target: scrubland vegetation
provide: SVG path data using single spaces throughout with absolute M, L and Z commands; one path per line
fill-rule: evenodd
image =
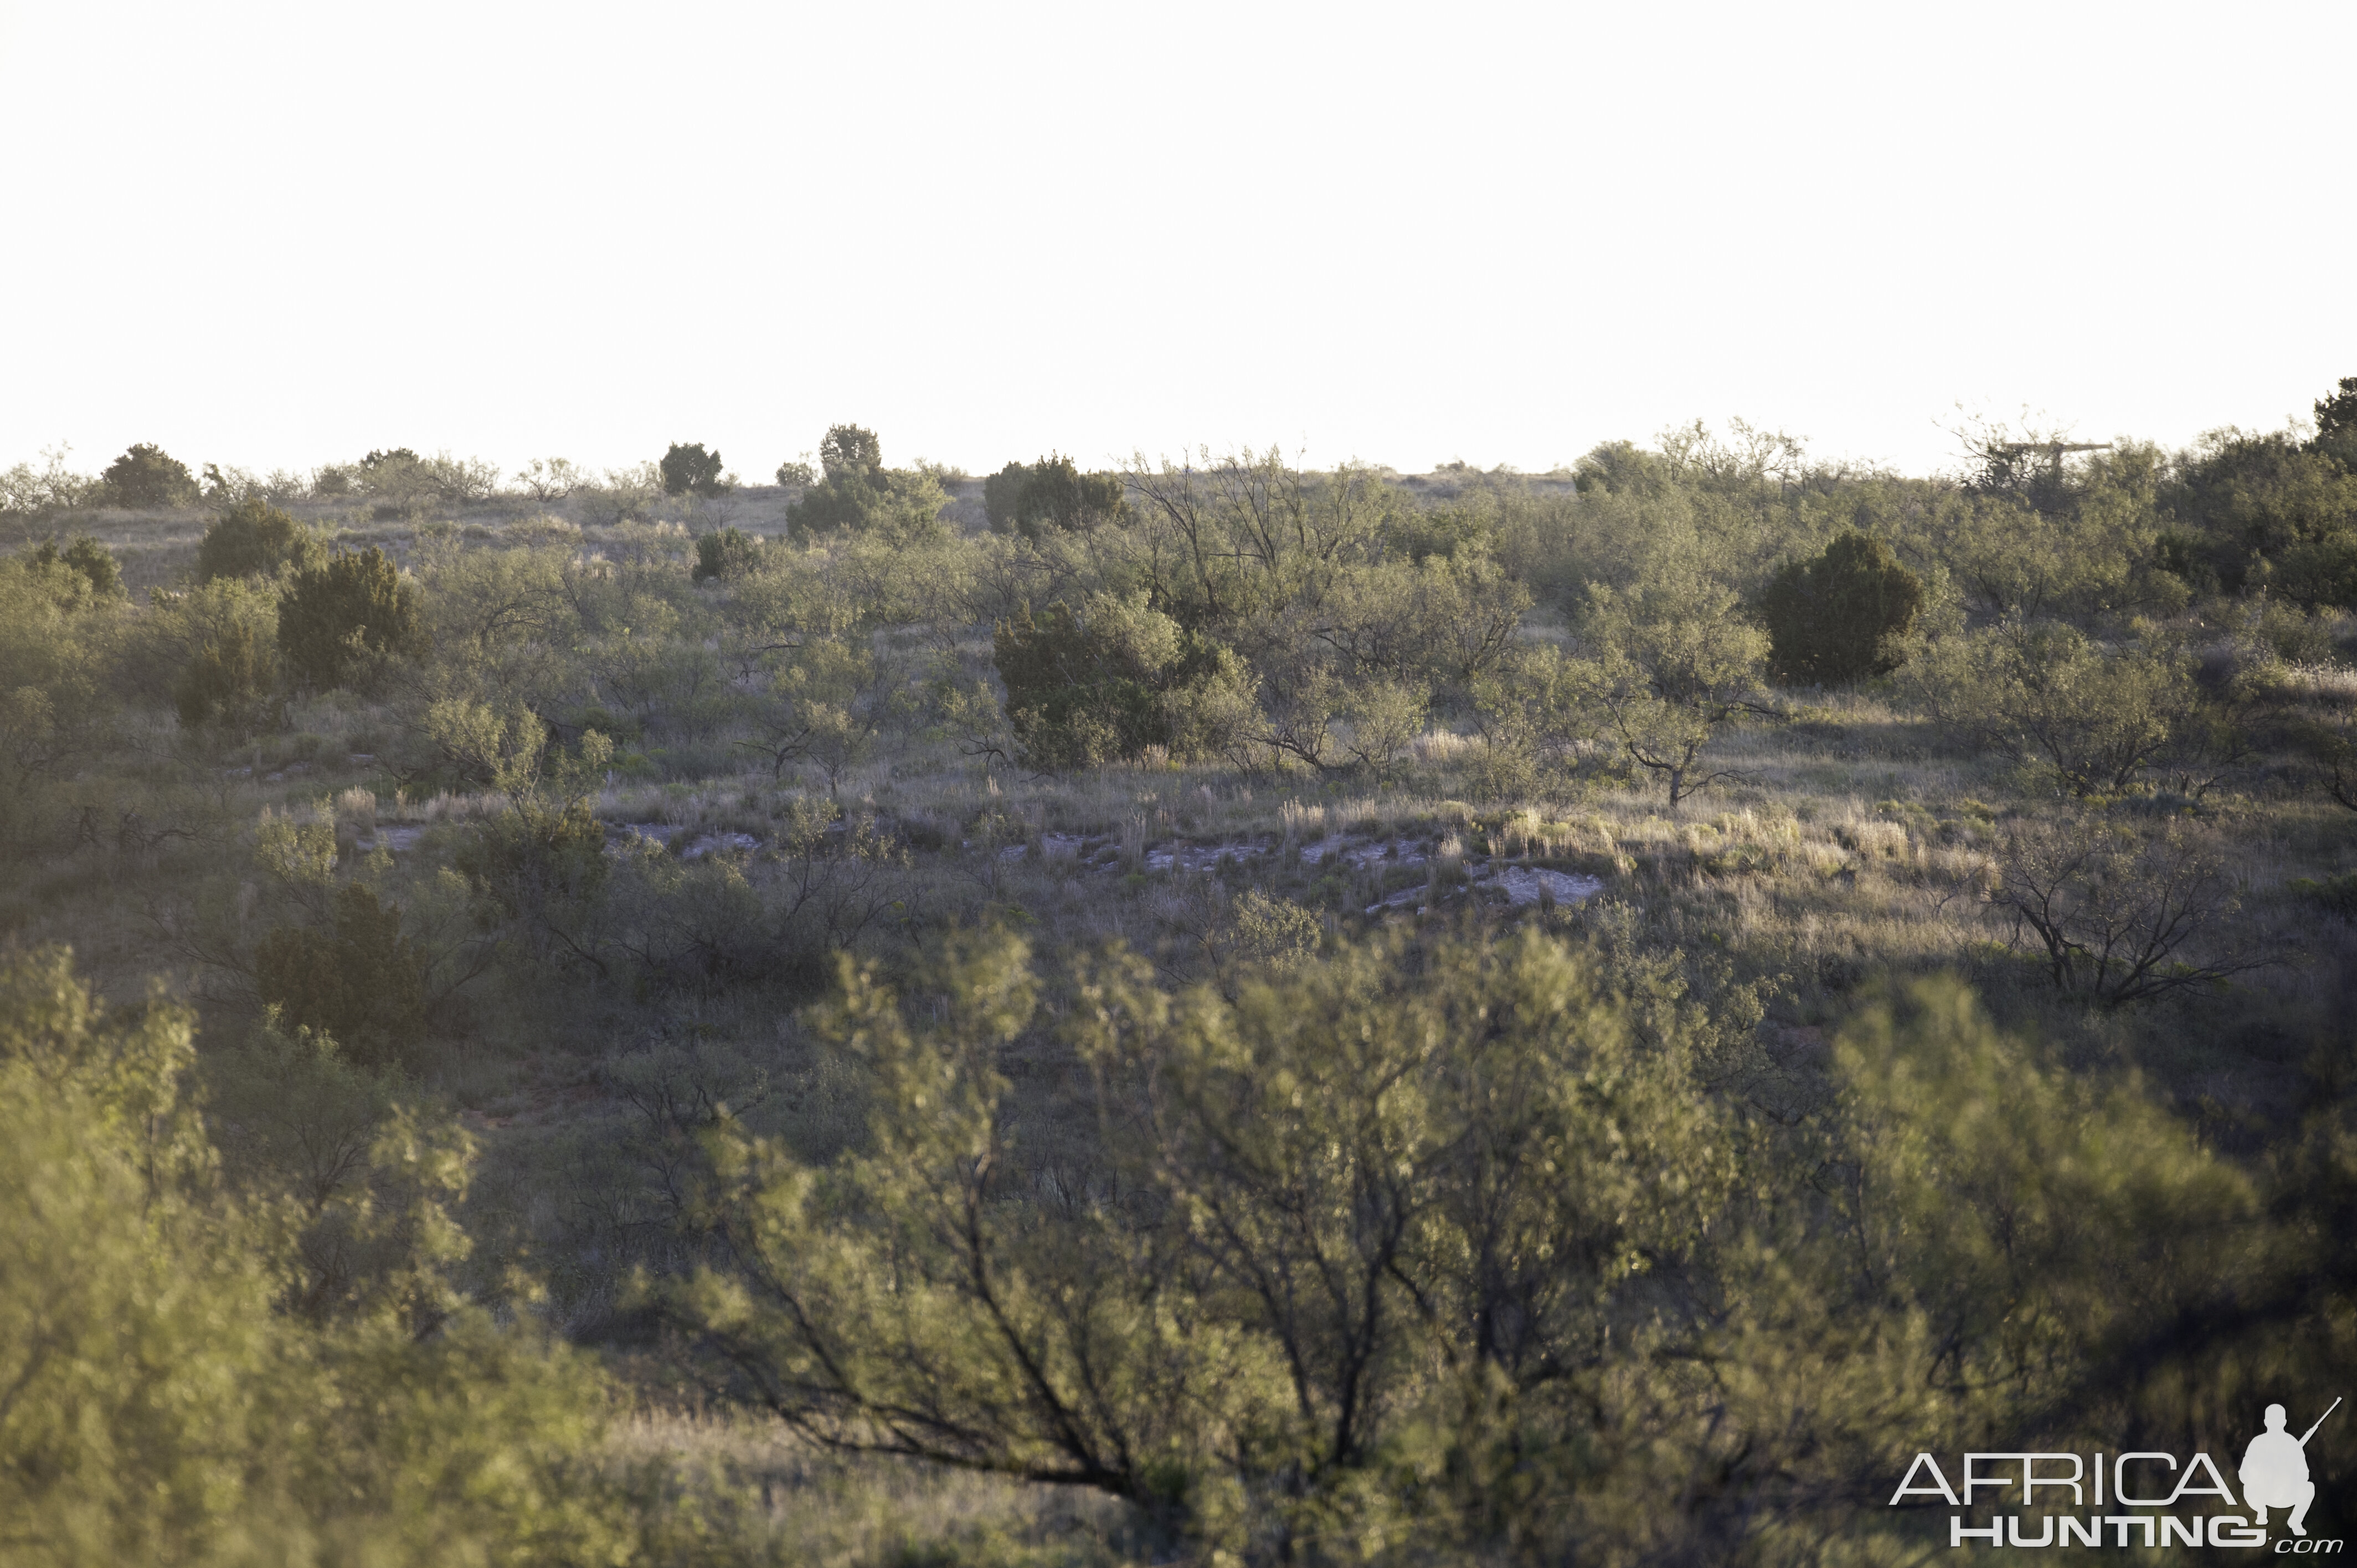
M 1782 435 L 1693 425 L 1545 474 L 1300 470 L 1272 449 L 1082 467 L 1054 453 L 980 478 L 887 455 L 855 425 L 752 487 L 698 444 L 623 473 L 382 452 L 300 476 L 187 466 L 145 445 L 86 478 L 59 456 L 0 475 L 0 1563 L 1905 1563 L 1946 1524 L 1884 1503 L 1917 1451 L 2236 1448 L 2264 1404 L 2357 1374 L 2357 379 L 2295 431 L 2067 453 L 2049 435 L 1980 429 L 1964 472 L 1926 478 L 1823 465 Z M 2346 1444 L 2309 1451 L 2322 1498 L 2355 1479 Z

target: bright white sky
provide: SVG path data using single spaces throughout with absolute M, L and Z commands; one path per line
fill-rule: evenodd
M 1953 462 L 1955 405 L 2179 443 L 2215 424 L 2276 426 L 2357 368 L 2357 212 L 2348 126 L 2357 5 L 1169 5 L 298 4 L 0 0 L 0 466 L 64 439 L 86 472 L 145 439 L 188 461 L 306 467 L 382 446 L 618 466 L 703 440 L 749 480 L 848 419 L 877 429 L 889 463 L 926 456 L 979 472 L 1055 447 L 1090 461 L 1241 442 L 1421 470 L 1450 458 L 1544 469 L 1606 440 L 1736 413 L 1809 437 L 1812 449 L 1926 469 Z

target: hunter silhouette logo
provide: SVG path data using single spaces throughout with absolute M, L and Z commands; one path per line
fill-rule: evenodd
M 2273 1543 L 2274 1554 L 2338 1554 L 2341 1541 L 2309 1539 L 2305 1520 L 2318 1492 L 2308 1464 L 2307 1445 L 2342 1402 L 2338 1398 L 2303 1434 L 2290 1434 L 2286 1406 L 2271 1403 L 2264 1412 L 2264 1429 L 2249 1441 L 2237 1473 L 2245 1513 L 2224 1511 L 2188 1518 L 2169 1511 L 2214 1497 L 2225 1510 L 2237 1508 L 2233 1488 L 2209 1454 L 2197 1452 L 2186 1462 L 2165 1451 L 1966 1453 L 1954 1487 L 1931 1453 L 1918 1453 L 1889 1501 L 1896 1508 L 1913 1498 L 1939 1498 L 1957 1511 L 1950 1516 L 1950 1546 L 1984 1542 L 1999 1547 L 2266 1547 L 2269 1510 L 2285 1509 L 2289 1534 Z M 1968 1522 L 1979 1491 L 1996 1491 L 1998 1507 L 2018 1500 L 2021 1512 L 1998 1512 L 1978 1526 Z
M 2265 1413 L 2266 1430 L 2252 1440 L 2238 1472 L 2255 1527 L 2265 1528 L 2269 1508 L 2291 1509 L 2287 1524 L 2295 1537 L 2306 1537 L 2305 1518 L 2317 1490 L 2309 1476 L 2305 1449 L 2308 1442 L 2342 1401 L 2336 1397 L 2332 1406 L 2296 1440 L 2286 1432 L 2287 1412 L 2282 1404 L 2269 1404 Z

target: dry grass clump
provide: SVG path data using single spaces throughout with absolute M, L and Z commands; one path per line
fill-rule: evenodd
M 1479 736 L 1464 735 L 1444 729 L 1427 730 L 1412 742 L 1410 749 L 1419 763 L 1440 764 L 1458 760 L 1479 749 L 1482 744 Z
M 415 808 L 414 814 L 402 812 L 400 820 L 434 823 L 453 823 L 493 818 L 509 809 L 508 798 L 495 792 L 461 792 L 439 791 Z
M 378 801 L 375 793 L 367 788 L 356 786 L 340 791 L 334 798 L 334 811 L 339 839 L 349 831 L 353 836 L 365 837 L 373 833 L 377 823 Z

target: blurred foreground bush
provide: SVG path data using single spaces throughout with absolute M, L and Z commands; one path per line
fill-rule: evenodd
M 181 1563 L 584 1563 L 624 1561 L 623 1517 L 585 1470 L 604 1427 L 608 1395 L 591 1366 L 517 1322 L 508 1327 L 454 1291 L 446 1273 L 465 1245 L 447 1214 L 470 1147 L 455 1128 L 437 1134 L 406 1113 L 385 1118 L 362 1159 L 410 1173 L 408 1207 L 356 1215 L 357 1235 L 404 1240 L 382 1288 L 332 1316 L 302 1318 L 281 1309 L 304 1271 L 296 1242 L 307 1213 L 296 1197 L 231 1187 L 192 1096 L 191 1016 L 167 1003 L 112 1014 L 85 993 L 61 949 L 0 960 L 0 1560 L 11 1564 Z
M 823 1031 L 868 1073 L 867 1142 L 822 1165 L 721 1118 L 709 1207 L 729 1259 L 658 1294 L 703 1345 L 715 1382 L 823 1444 L 1113 1493 L 1224 1562 L 1820 1563 L 1834 1538 L 1858 1562 L 1900 1561 L 1924 1517 L 1877 1507 L 1917 1451 L 2083 1449 L 2123 1440 L 2222 1452 L 2269 1399 L 2357 1371 L 2344 1324 L 2357 1273 L 2319 1240 L 2353 1210 L 2357 1144 L 2333 1112 L 2275 1171 L 2223 1160 L 2135 1082 L 2068 1073 L 1993 1026 L 1960 984 L 1921 981 L 1865 1008 L 1836 1042 L 1838 1101 L 1803 1123 L 1760 1112 L 1752 992 L 1699 1007 L 1663 962 L 1530 934 L 1501 940 L 1383 940 L 1174 994 L 1119 950 L 1078 971 L 1051 1026 L 1025 947 L 1006 936 L 951 943 L 907 991 L 849 961 Z M 1092 1087 L 1096 1141 L 1042 1137 L 1011 1090 L 1057 1037 Z

